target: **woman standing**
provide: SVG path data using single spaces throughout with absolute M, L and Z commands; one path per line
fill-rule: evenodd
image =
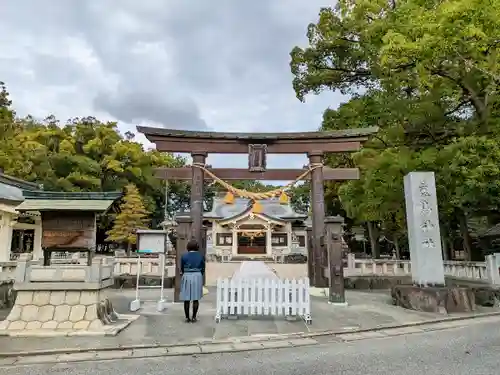
M 184 303 L 184 310 L 186 322 L 196 322 L 199 305 L 199 301 L 203 295 L 203 276 L 205 272 L 205 260 L 203 256 L 199 251 L 199 246 L 196 240 L 190 240 L 187 245 L 187 253 L 184 253 L 181 258 L 181 274 L 182 274 L 180 290 L 180 298 Z M 189 314 L 191 300 L 193 303 L 193 311 L 191 318 Z

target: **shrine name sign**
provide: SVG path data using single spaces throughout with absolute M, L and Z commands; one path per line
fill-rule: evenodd
M 56 213 L 48 212 L 42 212 L 42 248 L 50 248 L 79 249 L 95 249 L 96 239 L 96 219 L 94 213 L 82 212 L 60 212 Z
M 86 241 L 84 237 L 85 231 L 44 231 L 42 238 L 42 245 L 44 248 L 61 247 L 71 247 L 80 248 L 85 247 Z

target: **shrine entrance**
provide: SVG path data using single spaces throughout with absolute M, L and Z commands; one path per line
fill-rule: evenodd
M 359 170 L 355 168 L 329 168 L 323 166 L 323 157 L 329 153 L 342 153 L 358 151 L 367 139 L 379 129 L 375 128 L 353 129 L 336 131 L 284 133 L 228 133 L 176 130 L 137 126 L 138 131 L 144 134 L 149 141 L 156 144 L 156 149 L 161 152 L 180 153 L 190 153 L 194 162 L 191 167 L 177 168 L 161 168 L 157 170 L 157 177 L 168 180 L 191 180 L 190 233 L 203 246 L 202 251 L 206 251 L 206 247 L 202 244 L 203 228 L 203 192 L 204 180 L 216 181 L 234 195 L 252 200 L 255 206 L 259 205 L 259 201 L 280 196 L 294 183 L 301 180 L 311 180 L 312 227 L 308 252 L 308 276 L 313 287 L 332 287 L 339 290 L 336 294 L 343 298 L 343 262 L 341 249 L 336 250 L 328 257 L 325 250 L 325 217 L 324 180 L 350 180 L 359 178 Z M 278 154 L 306 154 L 309 159 L 309 164 L 300 169 L 282 169 L 266 170 L 266 154 Z M 208 153 L 219 154 L 248 154 L 248 169 L 238 169 L 208 168 L 205 163 Z M 266 193 L 253 193 L 231 187 L 229 180 L 261 180 L 294 181 L 293 183 Z M 330 269 L 330 278 L 325 277 L 325 269 Z M 253 212 L 259 212 L 257 206 Z M 184 251 L 182 246 L 178 251 Z M 175 280 L 177 285 L 181 280 Z M 270 228 L 267 232 L 269 237 Z
M 237 253 L 240 254 L 265 255 L 267 252 L 267 242 L 266 229 L 263 225 L 257 224 L 248 224 L 246 225 L 241 225 L 238 230 L 237 238 L 238 244 Z

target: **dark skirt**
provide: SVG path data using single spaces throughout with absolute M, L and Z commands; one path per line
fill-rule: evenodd
M 185 301 L 194 301 L 201 300 L 203 296 L 203 277 L 201 272 L 189 272 L 183 274 L 181 279 L 180 292 L 180 300 Z

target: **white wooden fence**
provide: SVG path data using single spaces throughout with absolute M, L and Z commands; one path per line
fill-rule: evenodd
M 300 316 L 308 324 L 312 323 L 311 316 L 311 311 L 309 291 L 309 279 L 305 278 L 288 280 L 263 278 L 237 279 L 227 278 L 217 280 L 216 309 L 216 314 L 215 319 L 217 323 L 224 317 L 241 315 L 250 316 L 260 315 L 261 316 L 280 316 L 289 317 Z

